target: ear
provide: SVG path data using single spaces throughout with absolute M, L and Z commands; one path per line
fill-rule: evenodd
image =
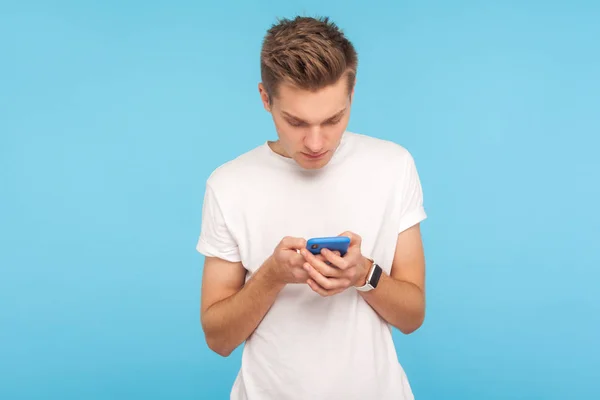
M 270 102 L 269 95 L 263 83 L 259 83 L 258 87 L 261 100 L 266 111 L 271 112 Z

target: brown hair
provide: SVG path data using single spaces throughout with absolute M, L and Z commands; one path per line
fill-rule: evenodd
M 270 102 L 276 96 L 279 84 L 285 82 L 306 90 L 317 90 L 337 82 L 346 73 L 349 92 L 354 87 L 358 60 L 355 48 L 338 27 L 327 18 L 296 17 L 294 20 L 282 19 L 268 30 L 263 42 L 261 53 L 261 79 L 269 96 Z

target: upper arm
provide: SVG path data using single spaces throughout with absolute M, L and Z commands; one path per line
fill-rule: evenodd
M 241 289 L 245 282 L 246 271 L 242 264 L 238 245 L 226 219 L 227 202 L 220 202 L 215 191 L 208 183 L 204 199 L 201 231 L 197 246 L 197 250 L 205 256 L 201 293 L 201 311 L 202 315 L 214 304 L 232 295 Z
M 420 228 L 420 224 L 416 224 L 398 234 L 394 258 L 390 275 L 393 278 L 411 283 L 418 287 L 424 294 L 425 290 L 425 260 Z
M 203 316 L 207 309 L 216 303 L 229 297 L 239 291 L 243 286 L 245 281 L 246 271 L 241 262 L 231 262 L 215 257 L 206 257 L 205 260 L 203 272 L 201 294 L 201 313 Z
M 419 176 L 413 157 L 407 152 L 405 162 L 398 188 L 397 196 L 400 209 L 400 220 L 397 228 L 399 233 L 397 237 L 395 252 L 390 276 L 396 279 L 412 283 L 425 293 L 425 259 L 420 227 L 420 223 L 427 218 L 423 204 L 423 193 Z

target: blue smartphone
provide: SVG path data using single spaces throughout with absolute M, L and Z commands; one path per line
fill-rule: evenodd
M 350 238 L 345 236 L 336 236 L 334 237 L 326 237 L 312 238 L 307 241 L 306 247 L 311 253 L 316 255 L 320 253 L 322 248 L 326 248 L 332 251 L 339 251 L 341 256 L 344 256 L 348 250 L 350 242 Z

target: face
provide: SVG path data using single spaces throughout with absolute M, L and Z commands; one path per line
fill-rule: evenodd
M 345 76 L 335 84 L 314 92 L 298 88 L 288 84 L 280 84 L 277 97 L 269 105 L 269 99 L 263 85 L 259 84 L 259 89 L 264 106 L 272 115 L 279 139 L 272 147 L 275 151 L 294 160 L 302 167 L 306 169 L 315 169 L 322 168 L 330 161 L 340 142 L 349 121 L 353 92 L 349 94 Z

